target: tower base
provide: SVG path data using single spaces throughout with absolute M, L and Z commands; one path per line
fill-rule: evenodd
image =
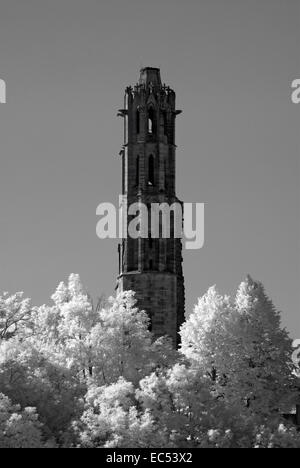
M 178 346 L 180 339 L 178 332 L 184 320 L 184 305 L 185 301 L 184 292 L 184 282 L 183 277 L 172 273 L 151 271 L 145 272 L 131 271 L 133 272 L 123 273 L 118 277 L 118 292 L 129 290 L 133 290 L 136 294 L 137 304 L 140 310 L 144 310 L 148 314 L 151 321 L 150 329 L 156 338 L 167 334 L 172 339 L 174 346 Z

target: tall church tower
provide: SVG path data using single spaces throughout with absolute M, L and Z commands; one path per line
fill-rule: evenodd
M 124 109 L 120 109 L 119 115 L 124 117 L 124 146 L 120 153 L 122 157 L 122 190 L 123 198 L 129 208 L 132 203 L 142 203 L 150 209 L 152 203 L 166 203 L 170 206 L 174 203 L 183 204 L 176 198 L 175 185 L 176 168 L 175 163 L 175 120 L 180 111 L 175 108 L 175 92 L 161 82 L 160 69 L 147 67 L 141 70 L 138 83 L 132 88 L 131 86 L 126 89 L 124 101 Z M 135 290 L 139 308 L 147 312 L 151 320 L 151 330 L 156 337 L 168 334 L 172 339 L 175 346 L 179 342 L 178 330 L 184 319 L 185 296 L 182 266 L 182 248 L 181 239 L 174 236 L 174 223 L 171 223 L 170 236 L 164 239 L 160 232 L 159 238 L 151 238 L 151 213 L 148 218 L 149 234 L 148 238 L 123 238 L 119 247 L 119 266 L 118 291 Z M 134 216 L 127 215 L 127 221 L 130 222 Z

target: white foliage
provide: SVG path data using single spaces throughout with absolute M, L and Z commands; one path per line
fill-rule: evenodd
M 215 288 L 211 288 L 199 301 L 193 312 L 181 329 L 182 344 L 181 351 L 191 362 L 193 366 L 211 378 L 212 384 L 211 388 L 229 404 L 239 402 L 259 414 L 268 416 L 273 412 L 277 414 L 280 409 L 292 395 L 293 378 L 292 373 L 293 368 L 291 360 L 292 350 L 292 343 L 287 333 L 280 325 L 280 315 L 265 294 L 262 285 L 249 278 L 239 286 L 235 300 L 231 301 L 228 297 L 219 296 Z
M 47 446 L 43 440 L 41 428 L 42 426 L 38 420 L 35 408 L 26 407 L 22 411 L 20 405 L 13 405 L 8 397 L 0 393 L 0 448 L 39 448 Z M 54 444 L 50 443 L 47 445 L 50 446 Z
M 220 295 L 214 286 L 200 299 L 181 329 L 182 344 L 179 353 L 173 349 L 170 339 L 163 337 L 155 340 L 149 329 L 149 316 L 138 308 L 134 292 L 128 291 L 119 294 L 101 309 L 94 306 L 78 275 L 71 274 L 67 283 L 60 283 L 52 297 L 53 304 L 34 308 L 21 292 L 11 296 L 5 293 L 0 297 L 0 398 L 0 447 L 17 447 L 53 446 L 55 440 L 58 446 L 103 447 L 215 447 L 300 447 L 297 431 L 281 419 L 281 409 L 295 402 L 291 339 L 281 326 L 279 313 L 265 294 L 263 286 L 248 277 L 239 287 L 235 298 Z
M 15 294 L 10 296 L 8 293 L 4 293 L 0 298 L 0 340 L 8 339 L 17 334 L 25 333 L 30 321 L 32 312 L 31 307 L 31 303 L 30 299 L 23 299 L 23 292 L 19 292 Z

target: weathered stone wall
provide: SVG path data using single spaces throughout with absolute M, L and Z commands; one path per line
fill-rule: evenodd
M 119 291 L 132 290 L 136 292 L 136 297 L 138 301 L 138 307 L 147 312 L 151 320 L 151 330 L 156 337 L 167 335 L 171 337 L 175 347 L 178 343 L 179 339 L 178 330 L 183 320 L 184 312 L 184 295 L 183 278 L 171 273 L 163 272 L 146 272 L 142 273 L 136 272 L 131 272 L 120 275 L 118 287 Z

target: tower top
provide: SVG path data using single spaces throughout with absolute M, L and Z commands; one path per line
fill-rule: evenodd
M 141 69 L 140 72 L 139 84 L 148 87 L 151 82 L 153 86 L 161 86 L 160 68 L 147 67 Z

